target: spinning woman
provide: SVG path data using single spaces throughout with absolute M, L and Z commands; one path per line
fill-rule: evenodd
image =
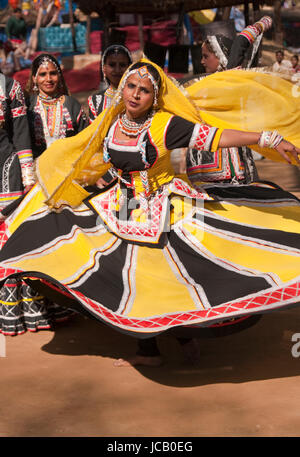
M 299 149 L 275 131 L 265 130 L 258 132 L 251 130 L 251 116 L 243 131 L 232 128 L 223 128 L 224 120 L 215 116 L 215 127 L 202 120 L 212 116 L 212 108 L 200 109 L 201 104 L 208 101 L 197 96 L 208 78 L 192 87 L 188 98 L 173 84 L 157 66 L 144 59 L 129 68 L 124 75 L 111 107 L 103 112 L 89 127 L 76 136 L 55 142 L 37 161 L 38 182 L 7 222 L 11 235 L 0 255 L 1 267 L 18 270 L 12 277 L 25 279 L 29 284 L 57 303 L 76 309 L 131 335 L 146 338 L 177 328 L 186 329 L 209 325 L 231 318 L 274 310 L 299 301 L 300 223 L 299 202 L 293 195 L 271 186 L 247 186 L 247 192 L 240 185 L 224 188 L 216 186 L 212 191 L 191 188 L 186 177 L 175 176 L 170 157 L 172 148 L 189 147 L 206 150 L 236 146 L 252 145 L 268 151 L 279 159 L 298 162 Z M 299 141 L 296 109 L 288 130 L 289 138 Z M 276 78 L 269 81 L 269 75 L 262 75 L 255 82 L 263 92 L 268 84 L 276 88 Z M 108 183 L 107 172 L 111 178 L 112 184 L 100 192 L 95 183 L 105 175 Z M 235 116 L 235 103 L 231 92 L 232 124 L 238 123 L 240 116 Z M 253 75 L 244 74 L 243 81 L 250 92 Z M 217 76 L 213 81 L 217 94 L 219 81 Z M 238 81 L 236 98 L 241 102 Z M 225 93 L 222 102 L 226 107 L 227 98 Z M 278 117 L 274 120 L 282 127 L 281 121 Z M 290 96 L 290 110 L 294 101 Z

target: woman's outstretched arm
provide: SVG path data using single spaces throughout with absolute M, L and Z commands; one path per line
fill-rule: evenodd
M 291 143 L 283 139 L 278 133 L 274 132 L 264 132 L 260 133 L 254 132 L 245 132 L 237 130 L 229 129 L 225 129 L 222 133 L 220 137 L 219 146 L 220 148 L 235 147 L 248 146 L 257 144 L 262 147 L 274 147 L 283 158 L 289 163 L 291 163 L 291 156 L 294 157 L 297 163 L 300 164 L 300 149 L 295 146 Z

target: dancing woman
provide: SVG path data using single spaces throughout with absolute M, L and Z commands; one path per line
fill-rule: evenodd
M 102 74 L 106 83 L 109 86 L 104 90 L 92 95 L 88 99 L 89 113 L 90 123 L 106 108 L 109 107 L 116 92 L 120 81 L 125 71 L 132 62 L 130 51 L 124 45 L 110 45 L 104 52 L 101 61 L 100 70 L 100 74 Z
M 7 223 L 11 235 L 0 255 L 1 267 L 15 269 L 14 278 L 26 278 L 29 284 L 58 303 L 75 309 L 129 334 L 142 338 L 147 338 L 178 327 L 189 331 L 189 326 L 206 326 L 230 318 L 274 310 L 299 301 L 300 225 L 300 203 L 293 195 L 271 187 L 248 186 L 246 193 L 241 186 L 214 188 L 213 192 L 192 188 L 185 177 L 176 176 L 171 163 L 171 150 L 178 147 L 192 147 L 205 150 L 235 146 L 251 145 L 268 150 L 279 159 L 299 162 L 300 149 L 276 132 L 264 131 L 260 132 L 223 128 L 224 120 L 215 118 L 215 127 L 201 120 L 213 116 L 199 107 L 208 102 L 196 96 L 203 86 L 196 85 L 188 98 L 170 81 L 159 67 L 144 59 L 129 68 L 124 75 L 111 107 L 103 112 L 89 127 L 75 137 L 61 140 L 51 146 L 36 160 L 39 180 Z M 99 192 L 94 184 L 107 172 L 118 181 Z M 299 140 L 297 125 L 292 115 L 288 131 L 289 138 Z M 261 79 L 261 92 L 266 85 L 276 86 L 276 78 L 270 82 L 266 74 Z M 242 75 L 249 93 L 253 75 Z M 233 123 L 241 117 L 235 115 L 235 104 L 231 93 Z M 242 95 L 237 87 L 236 98 L 240 104 Z M 10 279 L 6 273 L 1 284 Z M 276 120 L 281 128 L 279 112 Z M 251 116 L 246 127 L 251 126 Z M 290 97 L 290 109 L 294 100 Z M 287 223 L 282 227 L 283 217 Z

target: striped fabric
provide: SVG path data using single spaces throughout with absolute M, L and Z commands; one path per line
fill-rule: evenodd
M 84 204 L 76 209 L 65 208 L 59 213 L 51 212 L 42 203 L 43 199 L 38 185 L 31 192 L 31 198 L 24 199 L 10 227 L 13 233 L 2 250 L 0 260 L 2 268 L 13 268 L 19 273 L 14 276 L 16 280 L 24 277 L 31 278 L 30 285 L 59 304 L 87 314 L 124 332 L 141 337 L 154 335 L 176 327 L 197 326 L 202 327 L 211 326 L 235 318 L 263 313 L 293 305 L 299 301 L 300 291 L 299 271 L 300 263 L 300 203 L 294 196 L 270 185 L 253 184 L 248 186 L 210 187 L 209 192 L 216 200 L 204 200 L 173 194 L 169 195 L 170 224 L 161 237 L 160 242 L 153 245 L 140 241 L 126 241 L 107 228 L 99 215 Z M 2 282 L 2 292 L 9 285 L 12 279 L 5 277 Z M 2 296 L 2 303 L 8 299 Z

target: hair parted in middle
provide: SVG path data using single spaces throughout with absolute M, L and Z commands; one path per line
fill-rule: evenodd
M 31 68 L 31 73 L 25 89 L 25 93 L 29 95 L 35 93 L 35 84 L 33 80 L 37 75 L 41 66 L 47 65 L 47 63 L 52 63 L 57 70 L 59 75 L 58 96 L 65 95 L 70 95 L 70 94 L 65 81 L 62 70 L 58 61 L 52 54 L 48 53 L 42 53 L 35 58 L 32 63 Z

